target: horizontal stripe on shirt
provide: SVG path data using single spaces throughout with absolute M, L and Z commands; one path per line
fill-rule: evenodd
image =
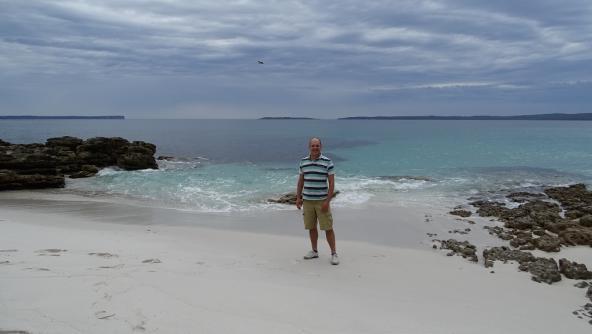
M 321 187 L 304 186 L 304 189 L 307 190 L 325 190 L 329 188 L 327 186 Z
M 325 199 L 327 196 L 327 194 L 311 194 L 303 193 L 303 199 L 307 199 L 307 200 L 311 198 L 320 199 Z
M 305 175 L 315 174 L 320 175 L 328 175 L 328 172 L 311 171 L 306 171 L 302 173 Z
M 307 182 L 313 182 L 317 183 L 321 182 L 325 183 L 328 181 L 325 179 L 309 179 L 305 178 L 304 180 L 305 184 Z

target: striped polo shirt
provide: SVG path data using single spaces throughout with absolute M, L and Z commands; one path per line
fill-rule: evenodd
M 334 174 L 334 163 L 328 158 L 321 154 L 318 159 L 314 160 L 308 156 L 300 160 L 299 172 L 304 175 L 304 185 L 302 195 L 304 200 L 323 200 L 327 198 L 328 192 L 328 176 Z

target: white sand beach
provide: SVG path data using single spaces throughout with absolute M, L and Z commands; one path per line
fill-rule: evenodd
M 590 333 L 588 320 L 579 319 L 571 313 L 587 302 L 583 289 L 572 287 L 577 281 L 565 279 L 551 286 L 530 281 L 530 275 L 517 271 L 517 265 L 496 263 L 494 268 L 486 268 L 457 256 L 446 257 L 446 251 L 432 249 L 427 232 L 438 233 L 435 238 L 464 240 L 465 235 L 447 234 L 448 228 L 470 226 L 441 211 L 404 207 L 335 210 L 338 250 L 343 262 L 338 266 L 329 265 L 328 246 L 320 239 L 321 258 L 313 260 L 301 259 L 309 247 L 297 210 L 258 214 L 210 215 L 89 201 L 73 198 L 34 198 L 35 192 L 5 192 L 0 197 L 0 331 L 20 331 L 30 333 L 414 333 Z M 480 246 L 502 244 L 482 230 L 482 220 L 471 226 L 472 232 L 468 237 Z M 570 258 L 592 267 L 589 247 L 567 249 Z

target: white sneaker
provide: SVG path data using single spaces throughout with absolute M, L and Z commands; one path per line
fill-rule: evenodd
M 332 254 L 331 259 L 331 261 L 330 261 L 332 265 L 338 265 L 340 263 L 338 255 L 335 253 L 336 254 Z
M 303 258 L 307 260 L 310 259 L 318 258 L 319 257 L 318 252 L 316 252 L 313 250 L 312 250 L 308 252 Z

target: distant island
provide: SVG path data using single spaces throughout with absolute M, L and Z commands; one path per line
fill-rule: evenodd
M 573 120 L 592 121 L 592 113 L 577 113 L 573 114 L 559 113 L 553 113 L 549 114 L 537 114 L 527 115 L 505 116 L 488 116 L 490 115 L 482 116 L 361 116 L 338 118 L 340 120 Z
M 65 119 L 125 119 L 125 116 L 118 115 L 104 116 L 34 116 L 30 115 L 16 116 L 4 116 L 0 115 L 0 119 L 14 119 L 19 120 L 52 119 L 62 120 Z
M 259 120 L 313 120 L 317 118 L 303 117 L 261 117 L 263 118 L 259 118 Z

